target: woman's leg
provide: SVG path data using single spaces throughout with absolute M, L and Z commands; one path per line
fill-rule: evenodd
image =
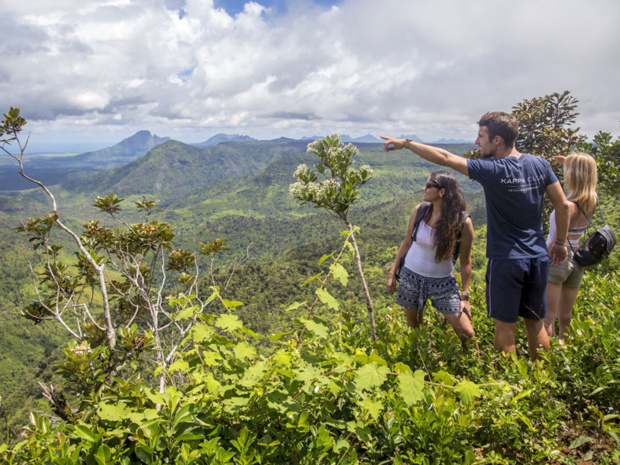
M 416 309 L 404 308 L 405 314 L 406 314 L 407 322 L 408 326 L 412 328 L 416 328 L 423 324 L 423 309 L 418 310 Z
M 549 337 L 553 337 L 555 334 L 555 322 L 558 317 L 558 308 L 562 290 L 562 285 L 556 283 L 548 282 L 546 288 L 547 315 L 544 320 L 544 325 Z
M 466 348 L 468 340 L 475 336 L 475 332 L 471 323 L 471 321 L 468 315 L 463 312 L 459 314 L 443 314 L 443 315 L 453 328 L 461 341 L 464 348 Z M 477 349 L 479 344 L 475 343 Z
M 559 331 L 559 337 L 563 340 L 564 335 L 568 333 L 571 329 L 572 309 L 575 303 L 579 291 L 579 287 L 570 287 L 563 284 L 561 291 L 558 307 Z

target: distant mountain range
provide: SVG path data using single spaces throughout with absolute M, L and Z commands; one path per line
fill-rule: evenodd
M 203 142 L 190 145 L 202 147 L 214 146 L 223 143 L 236 142 L 259 141 L 247 135 L 233 134 L 228 134 L 220 133 Z M 436 141 L 429 142 L 424 140 L 413 134 L 408 135 L 401 135 L 400 138 L 408 138 L 416 142 L 434 144 L 469 144 L 473 142 L 462 139 L 447 139 L 443 138 Z M 371 134 L 367 134 L 363 136 L 354 138 L 346 134 L 339 135 L 344 143 L 383 143 L 383 140 Z M 270 141 L 275 142 L 311 141 L 326 137 L 316 135 L 314 136 L 305 136 L 299 139 L 295 139 L 286 137 L 281 137 Z
M 189 180 L 197 176 L 208 176 L 210 174 L 192 170 L 189 165 L 194 163 L 186 159 L 186 153 L 199 158 L 206 155 L 194 153 L 192 149 L 203 149 L 221 146 L 232 146 L 236 144 L 262 143 L 256 146 L 261 147 L 258 151 L 269 161 L 270 157 L 262 150 L 270 144 L 301 144 L 301 153 L 305 152 L 305 145 L 309 142 L 325 136 L 304 137 L 300 139 L 282 138 L 269 141 L 260 141 L 245 135 L 220 133 L 200 143 L 188 144 L 173 140 L 168 137 L 160 137 L 146 130 L 142 130 L 110 147 L 73 156 L 51 157 L 47 156 L 29 155 L 26 161 L 28 171 L 42 182 L 49 184 L 66 183 L 69 189 L 88 190 L 89 186 L 83 183 L 101 187 L 105 186 L 111 188 L 119 183 L 120 192 L 125 193 L 128 188 L 128 184 L 132 184 L 131 179 L 119 180 L 120 172 L 116 173 L 113 169 L 140 160 L 153 163 L 153 159 L 163 155 L 161 170 L 156 172 L 152 167 L 145 171 L 151 171 L 152 180 L 161 179 L 162 173 L 168 170 L 162 166 L 174 162 L 187 165 L 181 171 L 188 169 L 187 174 Z M 14 175 L 14 165 L 2 165 L 0 169 L 0 191 L 18 190 L 30 188 L 29 183 L 23 179 Z M 382 140 L 370 134 L 355 138 L 345 134 L 340 136 L 345 143 L 364 144 L 381 144 Z M 443 144 L 454 144 L 471 143 L 465 141 L 452 139 L 444 139 L 432 143 Z M 402 135 L 401 138 L 409 138 L 418 142 L 424 142 L 416 135 Z M 151 155 L 152 150 L 164 145 L 168 145 L 164 153 L 157 151 Z M 153 189 L 158 190 L 154 185 L 141 187 L 145 193 Z M 92 169 L 98 171 L 105 170 L 105 173 L 93 176 Z M 235 171 L 236 167 L 230 166 L 230 171 Z M 137 169 L 132 164 L 128 169 Z M 139 179 L 151 179 L 146 176 Z M 128 173 L 125 168 L 121 173 Z M 166 160 L 167 155 L 171 160 Z

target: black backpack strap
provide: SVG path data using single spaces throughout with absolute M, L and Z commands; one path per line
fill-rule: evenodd
M 415 242 L 417 237 L 417 233 L 420 224 L 423 219 L 426 218 L 427 214 L 431 212 L 431 207 L 433 205 L 429 202 L 422 202 L 419 206 L 414 222 L 414 225 L 412 233 L 412 241 Z
M 576 204 L 577 206 L 580 211 L 588 221 L 591 226 L 596 229 L 595 225 L 593 224 L 591 219 L 580 206 L 577 202 Z M 597 201 L 596 209 L 599 213 L 601 217 L 604 226 L 605 224 L 606 226 L 606 222 L 605 220 L 603 211 L 602 206 L 598 204 L 598 202 Z

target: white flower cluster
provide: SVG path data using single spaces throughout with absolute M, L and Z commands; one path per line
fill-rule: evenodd
M 374 170 L 368 165 L 364 165 L 359 168 L 360 174 L 362 174 L 363 176 L 364 172 L 367 176 L 369 176 L 374 173 Z
M 294 174 L 294 178 L 298 178 L 301 176 L 306 176 L 309 174 L 310 170 L 306 164 L 300 164 L 297 168 Z
M 304 190 L 304 184 L 300 182 L 292 183 L 289 187 L 289 193 L 295 198 L 301 199 L 302 198 L 302 194 Z
M 334 179 L 330 179 L 317 183 L 313 182 L 309 183 L 303 183 L 299 182 L 289 185 L 289 193 L 295 198 L 305 201 L 312 202 L 318 204 L 323 204 L 330 201 L 334 193 L 340 186 L 340 182 Z
M 91 353 L 92 353 L 92 351 L 88 342 L 84 340 L 81 344 L 77 345 L 70 350 L 74 353 L 74 354 L 78 356 L 83 357 Z

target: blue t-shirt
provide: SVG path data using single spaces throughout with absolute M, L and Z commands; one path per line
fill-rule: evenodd
M 558 181 L 550 165 L 544 158 L 528 154 L 523 154 L 518 158 L 509 156 L 498 159 L 488 159 L 468 160 L 467 164 L 470 178 L 479 182 L 483 186 L 487 208 L 487 258 L 494 259 L 536 258 L 546 256 L 548 252 L 542 228 L 542 213 L 543 199 L 546 187 Z

